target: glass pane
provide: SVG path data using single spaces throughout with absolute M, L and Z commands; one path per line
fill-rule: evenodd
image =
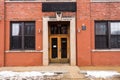
M 57 24 L 57 34 L 61 34 L 61 24 Z
M 57 24 L 53 24 L 55 25 L 51 25 L 51 31 L 50 29 L 51 33 L 52 34 L 67 34 L 68 32 L 68 26 L 67 25 Z
M 24 41 L 24 48 L 27 49 L 35 49 L 35 37 L 33 36 L 25 36 Z
M 61 34 L 67 34 L 68 33 L 68 29 L 67 25 L 62 25 L 61 28 Z
M 61 38 L 61 58 L 67 58 L 67 38 Z
M 111 41 L 110 39 L 111 43 L 111 48 L 118 48 L 117 41 L 117 36 L 113 35 L 115 36 L 111 36 Z
M 108 41 L 107 36 L 101 35 L 96 35 L 95 40 L 95 48 L 98 49 L 103 49 L 108 48 Z
M 111 34 L 113 35 L 117 35 L 115 34 L 120 35 L 120 22 L 113 22 L 111 23 L 110 24 L 111 30 Z
M 111 48 L 120 48 L 120 36 L 118 35 L 111 35 L 111 41 L 110 39 L 111 44 Z
M 34 35 L 35 33 L 35 24 L 32 22 L 28 22 L 30 23 L 25 23 L 24 29 L 26 29 L 24 31 L 25 35 Z
M 58 29 L 56 25 L 51 25 L 51 34 L 58 34 Z
M 22 42 L 21 44 L 22 39 L 21 36 L 15 36 L 11 38 L 11 49 L 22 49 Z
M 117 38 L 118 38 L 117 40 L 118 44 L 117 42 L 118 45 L 118 48 L 120 48 L 120 35 L 118 35 Z
M 17 36 L 21 35 L 21 30 L 20 23 L 12 23 L 12 36 Z
M 107 33 L 107 24 L 104 22 L 97 22 L 95 26 L 96 26 L 96 35 L 106 35 Z
M 52 38 L 52 58 L 57 58 L 59 56 L 57 55 L 58 49 L 58 45 L 57 38 Z

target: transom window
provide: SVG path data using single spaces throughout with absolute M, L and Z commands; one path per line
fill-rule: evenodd
M 95 48 L 98 49 L 110 49 L 117 48 L 115 49 L 120 48 L 120 22 L 116 22 L 104 21 L 100 22 L 102 21 L 99 21 L 95 22 Z
M 51 25 L 51 34 L 67 34 L 68 32 L 68 25 L 63 25 L 59 24 L 57 25 Z
M 35 22 L 11 22 L 11 37 L 10 41 L 11 39 L 10 44 L 10 49 L 18 49 L 19 50 L 20 49 L 25 50 L 29 49 L 27 50 L 31 49 L 35 49 Z
M 62 23 L 60 22 L 61 23 L 57 22 L 58 23 L 54 22 L 49 22 L 49 25 L 50 31 L 49 31 L 51 35 L 58 35 L 62 34 L 65 35 L 69 33 L 68 30 L 69 32 L 68 28 L 69 30 L 69 21 L 66 21 Z

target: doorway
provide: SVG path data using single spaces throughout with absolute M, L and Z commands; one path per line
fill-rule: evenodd
M 48 22 L 49 28 L 49 36 L 48 34 L 49 38 L 49 62 L 52 63 L 69 63 L 70 61 L 70 22 L 68 21 L 60 21 L 62 22 L 58 21 L 54 21 L 56 22 Z

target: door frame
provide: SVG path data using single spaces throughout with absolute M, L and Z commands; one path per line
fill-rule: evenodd
M 49 36 L 49 43 L 50 41 L 49 45 L 50 43 L 49 47 L 50 45 L 49 50 L 49 60 L 53 60 L 52 64 L 53 63 L 55 63 L 53 62 L 58 63 L 69 63 L 70 57 L 70 47 L 69 38 L 69 34 L 67 35 L 56 35 L 58 36 L 55 35 Z M 59 50 L 61 47 L 61 38 L 67 38 L 67 58 L 61 58 L 61 52 Z M 58 51 L 57 56 L 58 54 L 58 59 L 52 59 L 51 55 L 52 57 L 52 51 L 51 53 L 52 49 L 52 40 L 51 39 L 53 38 L 57 38 L 58 42 L 57 40 L 58 43 L 57 48 L 58 46 Z M 55 60 L 56 60 L 57 61 L 55 61 Z
M 62 20 L 60 21 L 70 21 L 70 65 L 74 66 L 75 64 L 76 66 L 76 25 L 75 16 L 71 17 L 62 17 Z M 43 65 L 47 66 L 48 64 L 49 66 L 49 49 L 48 51 L 49 44 L 48 46 L 49 41 L 47 40 L 49 40 L 48 31 L 48 26 L 49 28 L 48 23 L 50 21 L 57 21 L 57 19 L 56 18 L 48 17 L 43 17 Z

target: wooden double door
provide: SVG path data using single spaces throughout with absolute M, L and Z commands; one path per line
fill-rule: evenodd
M 54 23 L 54 25 L 52 25 L 52 23 L 48 26 L 50 26 L 49 31 L 49 35 L 50 33 L 49 38 L 49 61 L 52 63 L 68 63 L 69 61 L 70 55 L 70 51 L 69 36 L 69 25 L 66 21 L 66 23 L 64 22 L 60 22 L 62 23 Z

